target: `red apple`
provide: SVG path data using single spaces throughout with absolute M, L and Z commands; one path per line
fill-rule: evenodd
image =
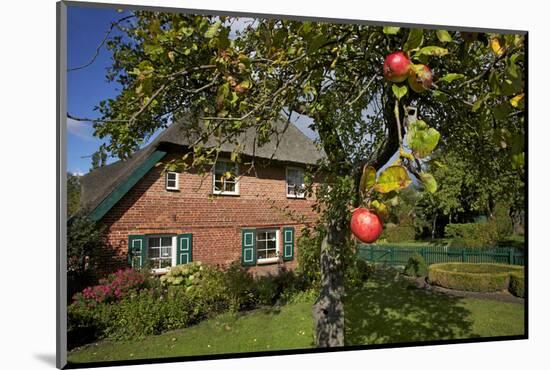
M 416 65 L 411 67 L 409 76 L 408 81 L 410 86 L 415 92 L 420 93 L 427 90 L 432 86 L 433 78 L 433 74 L 431 70 L 428 66 L 420 64 L 422 65 Z
M 383 74 L 387 81 L 396 82 L 396 83 L 405 81 L 408 77 L 410 65 L 411 64 L 409 59 L 402 51 L 398 51 L 388 55 L 385 59 L 383 66 Z
M 371 243 L 377 240 L 381 234 L 383 230 L 382 222 L 378 216 L 378 215 L 364 208 L 358 208 L 353 212 L 351 220 L 351 230 L 354 235 L 361 241 L 365 243 Z

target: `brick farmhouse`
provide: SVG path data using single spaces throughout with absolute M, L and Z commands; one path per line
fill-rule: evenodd
M 256 273 L 275 273 L 282 268 L 294 268 L 296 264 L 296 241 L 305 225 L 316 221 L 317 215 L 313 208 L 316 199 L 303 193 L 304 171 L 307 166 L 313 166 L 322 156 L 313 142 L 291 123 L 278 122 L 271 140 L 262 146 L 256 146 L 255 132 L 249 130 L 238 137 L 243 159 L 239 165 L 229 159 L 236 144 L 222 143 L 220 156 L 210 172 L 200 174 L 195 168 L 184 171 L 166 172 L 162 164 L 192 150 L 190 143 L 194 142 L 184 123 L 174 123 L 158 135 L 155 140 L 126 159 L 93 170 L 82 178 L 81 205 L 88 210 L 90 218 L 100 222 L 105 228 L 106 247 L 101 251 L 99 271 L 107 273 L 126 266 L 151 268 L 155 273 L 164 273 L 168 267 L 193 261 L 222 266 L 238 261 Z M 249 166 L 253 158 L 255 163 L 252 172 Z M 228 171 L 238 176 L 227 177 Z M 211 138 L 205 145 L 214 145 Z

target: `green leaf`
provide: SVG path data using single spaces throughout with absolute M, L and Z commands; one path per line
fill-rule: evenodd
M 515 169 L 519 169 L 524 167 L 525 161 L 525 156 L 524 152 L 518 154 L 512 155 L 512 167 Z
M 214 38 L 217 32 L 221 25 L 221 23 L 220 21 L 216 21 L 214 24 L 210 25 L 207 31 L 205 32 L 204 37 L 208 39 L 210 39 Z
M 444 43 L 453 41 L 452 40 L 452 37 L 447 30 L 437 30 L 436 33 L 436 35 L 439 40 L 440 41 Z
M 510 105 L 506 102 L 505 102 L 493 107 L 491 109 L 494 116 L 497 120 L 503 120 L 507 119 L 511 109 Z
M 409 33 L 408 38 L 404 45 L 403 49 L 404 51 L 408 51 L 413 50 L 418 48 L 422 45 L 423 41 L 423 33 L 424 33 L 423 29 L 411 29 Z
M 360 181 L 360 192 L 364 192 L 369 189 L 375 184 L 376 180 L 376 170 L 373 166 L 365 165 L 363 169 L 363 172 Z
M 420 49 L 417 53 L 418 55 L 435 56 L 444 56 L 448 54 L 450 52 L 445 48 L 444 48 L 436 46 L 428 46 Z
M 400 27 L 383 27 L 383 33 L 385 34 L 394 35 L 398 33 L 400 29 Z
M 484 96 L 478 99 L 473 105 L 471 110 L 474 112 L 478 111 L 481 107 L 482 105 L 488 97 L 488 95 L 484 95 Z
M 387 168 L 381 173 L 373 189 L 381 193 L 389 193 L 389 192 L 403 189 L 409 186 L 412 182 L 406 170 L 403 166 L 394 165 Z
M 464 74 L 456 73 L 449 73 L 439 79 L 438 82 L 445 82 L 450 83 L 456 80 L 464 78 L 465 76 Z
M 423 172 L 420 172 L 419 176 L 427 192 L 434 193 L 437 191 L 437 183 L 435 179 L 432 174 L 427 173 Z
M 407 94 L 408 89 L 406 85 L 399 87 L 398 86 L 394 84 L 393 86 L 392 84 L 392 90 L 397 99 L 399 100 L 404 96 Z
M 382 220 L 386 220 L 389 216 L 389 211 L 386 205 L 378 200 L 375 200 L 370 203 L 370 207 L 372 207 L 374 211 Z
M 423 120 L 418 120 L 408 125 L 409 126 L 406 137 L 407 144 L 417 158 L 422 158 L 428 156 L 434 150 L 438 143 L 440 136 L 439 132 L 433 128 L 429 127 Z

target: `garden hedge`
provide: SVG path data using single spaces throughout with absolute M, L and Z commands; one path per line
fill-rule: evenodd
M 510 293 L 518 297 L 524 298 L 525 294 L 524 290 L 525 286 L 525 282 L 524 273 L 515 272 L 510 275 L 510 280 L 509 289 Z
M 512 272 L 523 276 L 523 267 L 510 265 L 478 263 L 441 263 L 439 264 L 432 264 L 428 269 L 428 279 L 431 284 L 450 289 L 480 292 L 494 292 L 508 290 L 510 285 Z

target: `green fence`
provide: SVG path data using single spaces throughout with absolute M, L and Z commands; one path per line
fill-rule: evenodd
M 358 257 L 370 262 L 381 263 L 392 265 L 405 265 L 410 257 L 415 253 L 419 253 L 425 260 L 427 264 L 450 262 L 489 263 L 496 263 L 516 265 L 524 265 L 524 256 L 522 251 L 512 248 L 477 249 L 441 246 L 436 246 L 417 248 L 410 248 L 397 245 L 369 245 L 361 244 L 358 249 Z

